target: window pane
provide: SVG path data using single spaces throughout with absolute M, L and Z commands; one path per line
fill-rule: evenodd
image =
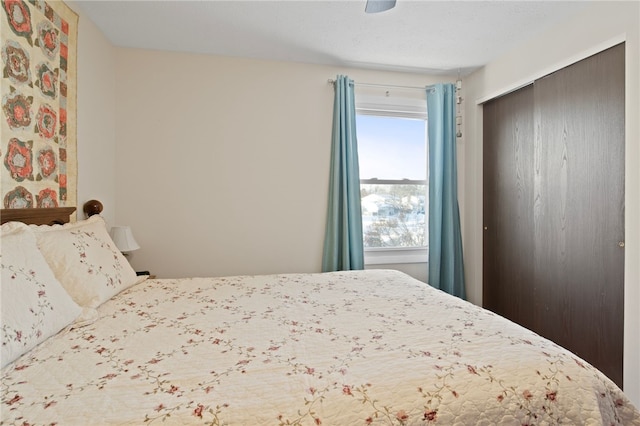
M 399 180 L 403 179 L 426 180 L 426 155 L 425 120 L 408 118 L 365 115 L 357 115 L 356 120 L 360 177 L 362 179 L 370 179 L 375 178 L 387 180 Z
M 425 213 L 428 209 L 427 185 L 421 184 L 427 180 L 427 165 L 426 120 L 406 117 L 359 114 L 357 120 L 358 152 L 360 169 L 364 248 L 423 248 L 427 246 L 427 226 Z M 405 179 L 422 182 L 401 182 Z M 384 182 L 370 182 L 374 178 Z
M 361 184 L 361 194 L 363 221 L 364 248 L 385 247 L 422 247 L 427 245 L 426 211 L 427 189 L 426 185 L 382 184 Z

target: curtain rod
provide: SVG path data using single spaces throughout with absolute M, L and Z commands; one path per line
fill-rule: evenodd
M 391 89 L 401 89 L 418 90 L 422 90 L 422 91 L 426 90 L 428 86 L 419 87 L 417 86 L 413 86 L 391 85 L 384 84 L 366 83 L 360 83 L 354 82 L 355 87 L 356 86 L 371 87 L 375 87 Z M 333 79 L 328 79 L 328 83 L 334 85 L 336 81 Z

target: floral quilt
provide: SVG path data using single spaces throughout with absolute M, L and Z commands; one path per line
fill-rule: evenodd
M 98 308 L 96 321 L 86 326 L 69 329 L 53 337 L 1 370 L 1 424 L 58 424 L 63 425 L 126 424 L 291 425 L 459 425 L 527 424 L 640 425 L 640 415 L 619 388 L 592 366 L 566 350 L 505 319 L 395 271 L 372 270 L 334 273 L 149 280 L 124 291 Z

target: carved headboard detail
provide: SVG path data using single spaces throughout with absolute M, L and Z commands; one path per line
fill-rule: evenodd
M 70 215 L 77 209 L 74 207 L 60 207 L 56 208 L 34 208 L 12 209 L 2 209 L 0 212 L 0 222 L 5 223 L 11 221 L 17 221 L 29 224 L 39 225 L 48 224 L 46 225 L 68 223 L 70 220 Z
M 85 215 L 86 219 L 94 215 L 99 214 L 103 211 L 103 204 L 99 201 L 94 199 L 88 201 L 84 203 L 83 207 L 83 211 Z

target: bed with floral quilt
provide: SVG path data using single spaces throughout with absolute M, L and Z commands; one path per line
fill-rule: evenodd
M 588 363 L 559 346 L 495 314 L 444 293 L 392 269 L 326 273 L 141 280 L 113 245 L 103 220 L 97 216 L 67 225 L 31 226 L 14 222 L 2 225 L 2 331 L 1 424 L 115 425 L 168 424 L 249 425 L 495 425 L 565 424 L 596 425 L 640 425 L 640 414 L 616 385 Z

